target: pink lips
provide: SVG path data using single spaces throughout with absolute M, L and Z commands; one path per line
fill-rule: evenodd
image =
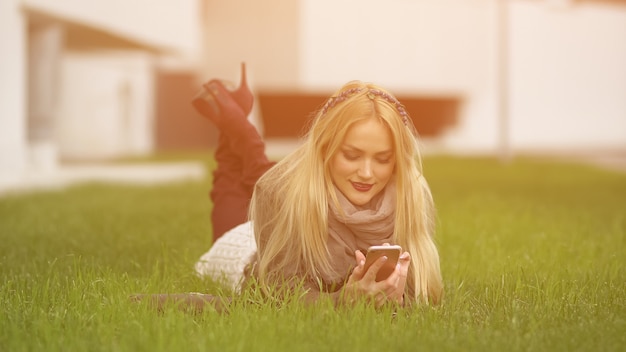
M 351 182 L 352 185 L 357 191 L 362 192 L 366 192 L 370 190 L 373 186 L 372 184 L 367 184 L 355 182 Z

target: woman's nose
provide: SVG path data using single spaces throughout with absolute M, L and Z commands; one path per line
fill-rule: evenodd
M 372 176 L 372 172 L 371 161 L 367 160 L 364 160 L 361 164 L 357 173 L 358 176 L 365 179 L 373 177 Z

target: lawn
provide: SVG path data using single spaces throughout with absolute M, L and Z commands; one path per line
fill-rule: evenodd
M 210 310 L 196 315 L 172 308 L 158 314 L 148 306 L 128 301 L 132 293 L 197 292 L 224 294 L 216 285 L 193 276 L 193 263 L 211 245 L 209 180 L 150 187 L 92 184 L 80 185 L 64 190 L 0 197 L 0 351 L 411 351 L 415 350 L 458 351 L 625 351 L 626 339 L 626 175 L 585 166 L 526 159 L 504 164 L 488 158 L 428 157 L 423 164 L 438 207 L 438 236 L 446 293 L 443 304 L 436 307 L 415 307 L 393 313 L 389 308 L 378 312 L 364 305 L 351 309 L 335 309 L 324 303 L 307 308 L 294 301 L 279 305 L 259 302 L 251 292 L 236 299 L 227 314 Z M 213 161 L 204 160 L 210 169 Z

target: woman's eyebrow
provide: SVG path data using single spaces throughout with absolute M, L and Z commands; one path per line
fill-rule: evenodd
M 343 144 L 345 145 L 342 145 L 341 149 L 349 149 L 352 151 L 360 152 L 364 152 L 363 150 L 354 146 L 347 144 Z M 375 153 L 375 155 L 380 155 L 393 154 L 393 150 L 386 150 L 384 151 L 383 151 Z

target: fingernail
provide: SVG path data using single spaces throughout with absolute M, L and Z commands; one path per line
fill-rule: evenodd
M 208 86 L 211 91 L 214 95 L 217 95 L 219 92 L 219 90 L 216 83 L 214 82 L 210 82 Z
M 388 257 L 387 256 L 383 256 L 382 258 L 383 262 L 388 260 Z
M 366 261 L 362 260 L 359 262 L 359 266 L 363 266 L 365 262 Z

